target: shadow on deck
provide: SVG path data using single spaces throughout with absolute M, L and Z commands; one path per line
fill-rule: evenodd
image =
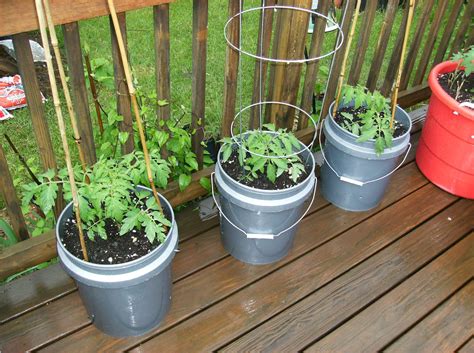
M 91 324 L 72 281 L 57 265 L 29 275 L 1 288 L 0 321 L 0 352 L 16 352 L 29 350 L 65 352 L 87 352 L 124 350 L 156 352 L 184 352 L 221 350 L 230 352 L 267 350 L 282 351 L 373 351 L 383 349 L 390 351 L 473 351 L 474 304 L 474 283 L 472 278 L 474 265 L 474 202 L 450 195 L 431 184 L 421 175 L 414 163 L 414 147 L 404 166 L 395 173 L 383 202 L 378 208 L 367 212 L 355 213 L 343 211 L 327 203 L 319 194 L 310 212 L 300 225 L 293 249 L 287 257 L 276 264 L 261 266 L 246 265 L 230 257 L 220 245 L 218 219 L 201 222 L 195 210 L 187 209 L 179 214 L 180 250 L 173 263 L 174 286 L 172 308 L 163 323 L 154 331 L 139 338 L 115 339 L 102 334 Z M 412 143 L 416 146 L 420 134 L 418 126 L 412 136 Z

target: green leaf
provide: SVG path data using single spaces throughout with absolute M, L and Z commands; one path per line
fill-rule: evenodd
M 270 163 L 267 167 L 267 176 L 269 180 L 273 183 L 275 182 L 276 178 L 276 169 L 275 165 Z
M 201 177 L 199 181 L 200 185 L 209 192 L 211 192 L 211 182 L 209 178 L 205 177 Z
M 377 132 L 377 128 L 376 127 L 372 127 L 372 128 L 366 131 L 363 131 L 362 133 L 356 141 L 359 142 L 364 142 L 374 138 Z
M 346 112 L 341 112 L 340 114 L 344 117 L 350 121 L 352 121 L 354 117 L 353 114 Z
M 119 132 L 119 136 L 118 137 L 119 141 L 122 145 L 126 143 L 128 139 L 129 135 L 129 133 L 127 132 Z
M 271 131 L 273 131 L 273 133 L 276 129 L 275 125 L 271 123 L 268 123 L 266 124 L 261 125 L 268 130 Z
M 167 105 L 170 103 L 165 99 L 161 100 L 157 100 L 157 102 L 158 106 L 162 107 Z
M 379 155 L 384 152 L 385 142 L 383 137 L 377 137 L 375 141 L 375 150 L 378 156 Z
M 180 191 L 184 191 L 191 182 L 192 178 L 191 179 L 191 175 L 181 174 L 179 177 L 178 182 L 180 190 Z
M 0 219 L 0 230 L 2 230 L 5 235 L 5 238 L 0 237 L 0 246 L 5 247 L 7 247 L 17 243 L 18 241 L 14 233 L 13 229 L 7 222 L 2 219 Z

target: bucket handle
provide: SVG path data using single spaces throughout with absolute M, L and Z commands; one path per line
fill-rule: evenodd
M 292 225 L 283 230 L 276 234 L 247 233 L 239 227 L 232 222 L 224 213 L 221 208 L 215 196 L 214 183 L 214 176 L 215 172 L 212 172 L 210 178 L 211 176 L 211 184 L 212 196 L 215 204 L 218 209 L 220 214 L 235 228 L 245 235 L 249 239 L 273 239 L 279 236 L 283 233 L 288 231 L 294 227 L 301 222 L 303 218 L 307 215 L 314 201 L 316 193 L 316 182 L 313 188 L 313 195 L 308 207 L 301 217 Z
M 399 165 L 391 171 L 383 176 L 367 181 L 361 181 L 344 176 L 342 176 L 338 173 L 336 171 L 331 165 L 325 155 L 323 146 L 321 144 L 321 136 L 323 132 L 322 128 L 319 135 L 319 144 L 321 148 L 321 153 L 325 162 L 326 162 L 328 166 L 341 181 L 349 183 L 355 185 L 359 186 L 363 186 L 367 184 L 379 181 L 391 175 L 401 167 L 405 162 L 412 147 L 412 145 L 409 141 L 408 146 L 403 159 Z M 324 126 L 324 118 L 321 125 Z

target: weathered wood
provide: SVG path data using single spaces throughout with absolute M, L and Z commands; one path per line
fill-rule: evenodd
M 444 58 L 457 21 L 458 20 L 463 3 L 463 0 L 456 0 L 453 5 L 451 12 L 448 17 L 446 24 L 444 26 L 444 31 L 440 41 L 438 45 L 438 49 L 432 65 L 433 67 L 444 60 Z
M 84 66 L 82 58 L 82 53 L 80 39 L 78 22 L 63 25 L 63 30 L 64 40 L 69 71 L 70 83 L 72 90 L 72 97 L 74 101 L 75 112 L 77 119 L 77 125 L 81 141 L 81 146 L 83 150 L 86 163 L 92 166 L 96 160 L 96 153 L 91 120 L 87 95 L 87 91 L 84 74 Z
M 269 273 L 274 271 L 275 265 L 263 266 L 248 266 L 228 256 L 220 244 L 218 237 L 219 229 L 204 234 L 205 237 L 198 248 L 189 243 L 190 248 L 181 248 L 173 263 L 173 278 L 178 268 L 181 275 L 188 274 L 184 279 L 175 283 L 173 290 L 173 298 L 172 307 L 169 314 L 158 330 L 142 337 L 141 340 L 164 330 L 208 307 Z M 332 207 L 326 207 L 321 209 L 302 223 L 296 239 L 295 247 L 288 257 L 278 263 L 278 267 L 293 261 L 301 254 L 316 248 L 330 239 L 370 216 L 359 213 L 347 213 Z M 106 337 L 91 325 L 90 326 L 55 343 L 50 347 L 50 351 L 55 351 L 82 347 L 86 351 L 94 349 L 121 350 L 132 346 L 140 340 L 118 340 Z M 417 171 L 416 167 L 413 163 L 409 169 L 403 168 L 395 176 L 393 180 L 393 187 L 388 193 L 382 208 L 390 204 L 426 184 L 426 180 Z M 315 237 L 312 232 L 314 221 L 320 226 L 321 236 Z M 193 266 L 201 269 L 203 264 L 214 264 L 201 271 L 194 273 Z M 325 253 L 326 249 L 320 249 L 314 256 Z M 337 224 L 323 220 L 338 219 Z M 200 236 L 191 241 L 202 241 Z M 192 253 L 197 256 L 185 256 Z M 183 261 L 189 265 L 179 264 Z M 409 185 L 406 189 L 400 186 Z
M 471 338 L 461 346 L 458 349 L 454 350 L 458 353 L 470 353 L 474 352 L 474 338 L 472 335 Z
M 11 225 L 16 237 L 18 241 L 29 239 L 29 234 L 21 208 L 21 203 L 16 194 L 16 193 L 12 177 L 9 171 L 8 165 L 2 144 L 0 142 L 0 191 L 6 204 L 6 208 L 9 216 Z
M 401 49 L 404 38 L 404 33 L 403 28 L 406 28 L 409 10 L 409 6 L 405 6 L 405 9 L 403 13 L 403 17 L 400 25 L 397 37 L 395 41 L 387 70 L 385 76 L 383 84 L 380 90 L 383 95 L 387 97 L 392 90 L 393 85 L 397 71 L 398 65 L 400 59 Z M 415 11 L 418 4 L 415 2 Z
M 397 101 L 400 106 L 404 108 L 409 107 L 428 99 L 431 95 L 431 91 L 427 83 L 412 87 L 404 91 L 400 92 Z
M 312 104 L 314 93 L 314 89 L 320 64 L 319 61 L 311 62 L 307 64 L 300 107 L 304 111 L 310 113 L 312 109 Z M 320 57 L 323 44 L 323 40 L 325 33 L 326 19 L 318 16 L 315 21 L 311 42 L 311 46 L 309 52 L 309 58 Z M 308 118 L 303 114 L 299 114 L 298 123 L 298 129 L 305 129 L 308 125 Z M 329 9 L 329 2 L 322 1 L 318 7 L 318 12 L 325 16 L 327 16 Z
M 337 87 L 338 79 L 346 47 L 347 41 L 345 41 L 341 47 L 338 52 L 334 55 L 332 60 L 330 74 L 328 78 L 328 82 L 322 106 L 321 116 L 326 116 L 329 110 L 329 107 L 334 100 Z M 345 3 L 345 9 L 343 18 L 339 24 L 344 34 L 345 39 L 349 31 L 350 24 L 351 24 L 355 6 L 355 0 L 346 0 Z
M 60 0 L 55 0 L 51 2 L 53 20 L 55 24 L 64 24 L 92 18 L 109 14 L 107 3 L 101 0 L 80 0 L 76 1 Z M 16 18 L 20 10 L 22 19 L 21 21 L 5 21 L 0 28 L 0 36 L 10 35 L 39 29 L 34 0 L 19 0 L 14 2 L 9 0 L 0 0 L 0 6 L 3 18 Z M 122 12 L 165 3 L 173 2 L 173 0 L 115 0 L 117 11 Z
M 452 43 L 449 56 L 447 57 L 452 57 L 452 55 L 460 51 L 464 47 L 464 41 L 471 22 L 474 14 L 474 2 L 468 2 L 465 6 L 464 13 L 459 26 L 455 37 Z M 472 41 L 472 36 L 473 30 L 471 30 L 470 34 Z
M 390 292 L 340 327 L 308 349 L 309 353 L 323 350 L 328 351 L 340 351 L 363 352 L 381 350 L 400 334 L 409 328 L 461 286 L 472 276 L 472 269 L 474 265 L 474 234 L 464 239 Z
M 4 58 L 0 58 L 0 71 L 2 71 L 13 75 L 13 74 L 17 73 L 18 69 L 16 65 L 9 60 L 8 60 Z
M 157 100 L 165 100 L 169 103 L 165 105 L 157 105 L 157 118 L 160 120 L 168 120 L 170 117 L 171 108 L 170 75 L 170 43 L 169 20 L 169 4 L 156 5 L 153 10 L 154 16 L 154 37 L 156 84 Z
M 0 287 L 0 292 L 2 299 L 0 302 L 0 323 L 2 324 L 35 309 L 45 303 L 61 297 L 77 289 L 73 280 L 67 275 L 59 264 L 54 264 L 45 269 L 35 272 L 4 285 Z
M 362 23 L 360 27 L 359 34 L 359 38 L 353 58 L 351 67 L 348 78 L 348 85 L 356 85 L 359 81 L 361 72 L 369 42 L 370 37 L 372 33 L 372 29 L 376 12 L 377 13 L 378 1 L 369 1 L 364 11 L 364 15 Z
M 207 45 L 208 23 L 208 0 L 193 0 L 193 59 L 192 98 L 192 119 L 191 123 L 192 129 L 196 131 L 192 136 L 192 147 L 198 161 L 199 169 L 203 168 L 203 147 L 201 144 L 204 138 L 205 114 L 206 71 Z
M 35 69 L 35 66 L 32 55 L 28 35 L 25 33 L 13 35 L 13 43 L 18 63 L 18 67 L 22 80 L 33 128 L 33 132 L 36 140 L 42 165 L 44 171 L 51 169 L 57 170 L 56 159 L 50 134 L 47 121 L 43 107 L 42 98 Z M 57 198 L 54 209 L 55 216 L 58 216 L 64 207 L 64 201 L 62 196 Z M 60 188 L 57 194 L 62 195 L 62 188 Z
M 224 83 L 222 124 L 221 127 L 221 133 L 222 137 L 230 136 L 231 134 L 230 128 L 236 112 L 237 84 L 237 80 L 239 61 L 239 53 L 228 45 L 227 44 L 226 52 L 225 71 L 224 76 L 225 80 Z M 240 37 L 239 21 L 236 17 L 228 27 L 227 36 L 229 40 L 235 47 L 239 47 Z M 242 0 L 236 1 L 228 1 L 228 8 L 229 18 L 237 14 L 241 6 Z
M 402 80 L 400 86 L 400 90 L 405 90 L 408 86 L 411 74 L 418 56 L 418 53 L 420 48 L 421 42 L 424 36 L 426 27 L 428 24 L 432 8 L 434 4 L 434 0 L 427 0 L 423 5 L 422 13 L 419 20 L 417 21 L 418 25 L 415 32 L 413 39 L 412 39 L 410 48 L 407 55 L 407 59 L 404 65 L 402 73 Z
M 432 212 L 437 212 L 455 199 L 446 200 L 446 193 L 440 192 L 436 193 L 433 185 L 428 185 L 371 218 L 372 222 L 365 222 L 345 232 L 328 243 L 310 252 L 260 280 L 176 326 L 141 344 L 140 349 L 147 351 L 158 351 L 171 346 L 178 351 L 189 351 L 196 347 L 204 351 L 215 350 L 291 305 L 305 297 L 348 269 L 349 263 L 357 263 L 419 224 L 419 217 L 427 219 Z M 317 241 L 326 238 L 326 233 L 319 233 L 317 238 L 308 227 L 314 227 L 315 218 L 334 208 L 330 205 L 300 225 L 299 237 L 312 236 Z M 416 211 L 409 206 L 413 201 L 430 200 L 434 209 L 425 214 L 425 210 Z M 183 339 L 185 332 L 193 334 L 191 339 Z M 229 319 L 228 313 L 232 313 L 232 325 L 225 324 Z M 405 222 L 399 222 L 397 218 L 401 213 Z M 332 217 L 331 224 L 340 223 Z M 299 244 L 295 244 L 296 250 L 300 250 Z M 320 222 L 317 227 L 324 227 Z
M 440 214 L 418 228 L 407 234 L 397 241 L 336 279 L 320 290 L 315 292 L 295 305 L 279 314 L 242 337 L 225 348 L 223 352 L 240 351 L 260 351 L 264 350 L 299 351 L 340 324 L 366 306 L 383 295 L 386 291 L 417 271 L 464 236 L 469 227 L 464 223 L 469 216 L 469 210 L 474 210 L 472 203 L 466 211 L 467 202 L 458 202 L 448 208 Z M 444 222 L 446 216 L 456 214 L 456 223 Z M 403 257 L 403 262 L 389 260 Z M 413 251 L 413 249 L 426 249 L 426 251 Z M 408 352 L 421 350 L 405 350 Z M 438 229 L 441 224 L 443 229 Z
M 388 347 L 387 352 L 433 352 L 437 351 L 454 352 L 459 345 L 463 343 L 471 337 L 473 333 L 474 321 L 474 306 L 473 302 L 474 294 L 474 281 L 471 281 L 425 318 L 392 345 Z
M 274 13 L 274 9 L 268 9 L 261 12 L 259 23 L 259 27 L 256 56 L 264 57 L 268 57 L 271 43 L 273 21 Z M 256 59 L 254 71 L 253 91 L 252 98 L 252 104 L 262 101 L 264 101 L 267 74 L 268 62 L 269 61 Z M 263 105 L 250 108 L 249 128 L 254 129 L 263 124 L 263 112 L 265 108 Z M 276 0 L 270 0 L 266 1 L 262 0 L 262 7 L 265 2 L 265 6 L 273 6 L 276 4 Z
M 273 49 L 273 58 L 280 59 L 302 59 L 304 55 L 305 35 L 300 35 L 307 32 L 310 17 L 307 11 L 280 9 L 277 14 L 276 28 Z M 268 97 L 267 101 L 277 101 L 296 105 L 296 103 L 303 64 L 297 63 L 272 63 L 270 66 L 270 73 Z M 294 125 L 295 113 L 294 109 L 284 105 L 273 104 L 266 107 L 266 120 L 276 125 L 276 127 L 286 128 L 291 131 Z M 311 6 L 311 1 L 305 0 L 288 0 L 280 1 L 277 5 L 283 5 L 309 9 Z
M 425 54 L 420 57 L 419 64 L 413 80 L 413 85 L 417 85 L 421 84 L 424 80 L 425 75 L 434 45 L 438 35 L 434 35 L 438 33 L 440 26 L 448 4 L 448 0 L 439 0 L 434 19 L 430 27 L 429 31 L 432 35 L 429 35 L 426 41 L 422 52 Z
M 369 72 L 366 87 L 371 91 L 375 90 L 377 85 L 377 81 L 381 71 L 382 65 L 389 40 L 391 34 L 396 13 L 398 6 L 398 0 L 389 0 L 387 6 L 383 24 L 382 25 L 376 48 Z
M 112 52 L 114 71 L 115 86 L 117 101 L 117 112 L 125 118 L 120 124 L 120 130 L 124 132 L 128 132 L 129 136 L 126 142 L 122 146 L 122 152 L 126 154 L 134 150 L 133 127 L 133 120 L 131 110 L 131 99 L 128 91 L 126 79 L 118 44 L 111 17 L 110 20 L 110 25 L 112 44 Z M 125 47 L 127 47 L 126 22 L 126 13 L 118 13 L 117 15 Z
M 0 279 L 3 279 L 15 273 L 49 260 L 55 256 L 56 256 L 56 242 L 54 232 L 52 231 L 47 233 L 13 245 L 0 252 Z

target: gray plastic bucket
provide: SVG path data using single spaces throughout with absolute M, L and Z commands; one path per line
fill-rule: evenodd
M 123 264 L 105 265 L 86 262 L 77 258 L 67 251 L 61 242 L 59 236 L 63 232 L 64 222 L 72 214 L 72 203 L 68 204 L 61 214 L 56 228 L 57 250 L 63 268 L 76 282 L 80 296 L 94 325 L 100 330 L 109 335 L 117 337 L 137 336 L 145 333 L 156 327 L 162 320 L 168 311 L 171 303 L 171 262 L 174 257 L 178 241 L 178 231 L 172 208 L 166 199 L 160 195 L 161 205 L 172 214 L 172 225 L 165 242 L 148 254 L 140 258 Z M 144 190 L 152 190 L 142 187 L 138 187 Z
M 324 122 L 323 129 L 326 139 L 323 151 L 324 163 L 321 169 L 321 190 L 324 198 L 339 208 L 350 211 L 365 211 L 376 207 L 381 201 L 390 180 L 391 174 L 402 165 L 411 147 L 410 141 L 411 121 L 409 116 L 404 110 L 397 106 L 395 119 L 407 128 L 407 132 L 401 136 L 393 139 L 393 144 L 391 148 L 386 148 L 380 156 L 376 155 L 374 148 L 375 141 L 371 140 L 364 142 L 356 142 L 357 136 L 340 127 L 334 120 L 332 114 L 334 102 L 330 108 L 330 112 Z M 399 157 L 405 153 L 405 157 L 399 164 Z
M 276 262 L 287 255 L 292 246 L 297 225 L 312 204 L 310 204 L 304 212 L 304 203 L 313 194 L 313 201 L 316 188 L 316 178 L 314 174 L 315 161 L 313 156 L 303 144 L 304 150 L 299 154 L 302 159 L 311 165 L 311 173 L 304 181 L 297 185 L 287 189 L 277 190 L 265 190 L 253 188 L 242 184 L 230 177 L 222 168 L 219 160 L 223 149 L 219 151 L 215 174 L 216 182 L 219 192 L 219 203 L 215 199 L 220 211 L 220 220 L 221 238 L 224 248 L 233 256 L 243 262 L 251 264 L 266 264 Z

